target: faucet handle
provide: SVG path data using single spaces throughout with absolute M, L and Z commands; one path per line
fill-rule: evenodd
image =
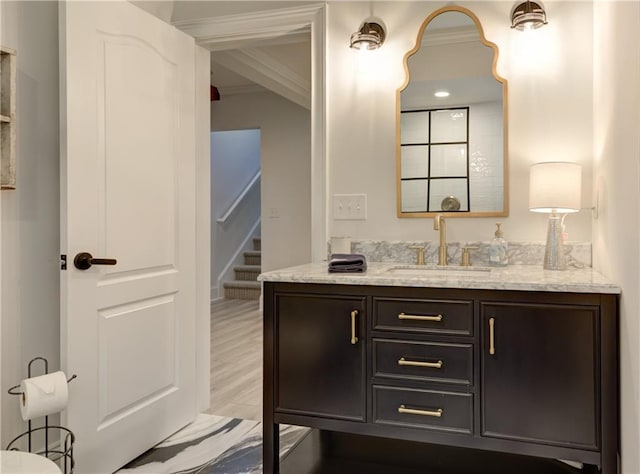
M 444 217 L 442 214 L 436 214 L 434 217 L 434 230 L 440 230 L 441 224 L 445 222 Z
M 464 246 L 466 247 L 461 247 L 462 251 L 461 260 L 460 266 L 471 266 L 470 255 L 470 250 L 473 250 L 479 248 L 477 247 L 468 247 Z
M 420 265 L 425 265 L 425 247 L 423 246 L 409 246 L 408 248 L 417 250 L 417 264 Z

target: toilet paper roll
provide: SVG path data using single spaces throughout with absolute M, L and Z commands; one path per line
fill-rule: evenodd
M 60 412 L 67 406 L 68 398 L 67 376 L 61 371 L 52 373 L 22 380 L 20 386 L 21 396 L 20 409 L 23 420 L 27 420 Z

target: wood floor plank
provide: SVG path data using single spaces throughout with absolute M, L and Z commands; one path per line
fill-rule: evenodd
M 258 301 L 225 299 L 211 303 L 211 403 L 210 414 L 261 421 L 262 415 L 262 323 L 262 315 Z

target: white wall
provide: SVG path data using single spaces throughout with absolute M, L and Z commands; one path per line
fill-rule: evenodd
M 2 249 L 1 279 L 2 283 L 2 356 L 1 361 L 2 439 L 5 444 L 27 427 L 20 417 L 17 397 L 7 395 L 6 390 L 26 376 L 26 365 L 32 357 L 43 356 L 49 360 L 49 370 L 56 370 L 59 366 L 59 170 L 58 109 L 58 57 L 57 2 L 10 2 L 2 1 L 2 44 L 17 49 L 17 189 L 13 191 L 2 191 Z
M 217 219 L 223 216 L 260 170 L 260 130 L 256 129 L 211 132 L 211 291 L 212 300 L 223 295 L 218 283 L 221 277 L 225 280 L 233 278 L 233 270 L 224 271 L 260 219 L 260 181 L 254 184 L 233 213 L 225 223 L 218 223 Z M 243 264 L 241 253 L 233 264 Z M 254 232 L 255 236 L 260 236 L 259 226 Z M 252 249 L 250 240 L 246 249 Z
M 261 132 L 261 148 L 262 270 L 266 271 L 309 262 L 311 254 L 310 241 L 310 185 L 311 181 L 310 148 L 310 115 L 309 111 L 270 92 L 223 96 L 220 101 L 212 102 L 211 122 L 212 130 L 223 130 L 259 128 Z
M 128 0 L 132 3 L 151 14 L 164 21 L 170 23 L 172 17 L 174 6 L 174 0 Z
M 594 188 L 600 191 L 599 217 L 594 223 L 593 236 L 594 266 L 622 287 L 620 315 L 621 421 L 623 474 L 640 474 L 640 350 L 638 342 L 640 338 L 640 276 L 640 255 L 638 239 L 640 230 L 640 2 L 598 2 L 595 7 L 594 24 L 594 131 L 595 143 Z
M 549 24 L 530 35 L 534 43 L 523 42 L 524 33 L 509 29 L 510 2 L 493 2 L 472 1 L 457 3 L 470 9 L 480 18 L 487 39 L 496 43 L 500 50 L 498 73 L 509 81 L 509 150 L 510 214 L 508 218 L 460 218 L 449 224 L 449 240 L 489 240 L 493 235 L 496 220 L 504 221 L 505 239 L 517 241 L 545 241 L 547 217 L 528 212 L 528 169 L 534 162 L 560 160 L 580 162 L 583 166 L 585 179 L 583 201 L 586 207 L 591 201 L 592 121 L 592 62 L 591 45 L 593 16 L 591 2 L 553 2 L 548 5 Z M 327 97 L 328 123 L 329 196 L 336 194 L 365 193 L 368 197 L 368 219 L 364 221 L 338 221 L 328 217 L 330 235 L 345 235 L 363 239 L 432 240 L 438 238 L 427 219 L 396 218 L 395 149 L 395 91 L 404 81 L 403 55 L 414 46 L 421 21 L 446 2 L 373 2 L 373 13 L 384 20 L 388 34 L 385 45 L 360 60 L 356 52 L 348 47 L 348 38 L 370 13 L 370 2 L 331 2 L 328 9 Z M 567 218 L 569 240 L 591 240 L 591 220 L 588 211 Z

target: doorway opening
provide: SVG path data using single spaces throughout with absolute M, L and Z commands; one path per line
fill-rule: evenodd
M 211 131 L 211 263 L 212 301 L 220 298 L 257 300 L 260 296 L 260 285 L 256 280 L 261 271 L 261 246 L 260 233 L 261 211 L 261 176 L 260 147 L 261 133 L 259 129 L 241 129 L 243 130 Z
M 211 378 L 210 385 L 211 399 L 209 413 L 230 418 L 239 418 L 259 421 L 261 417 L 262 383 L 262 335 L 261 314 L 259 306 L 260 284 L 256 278 L 261 271 L 260 232 L 261 211 L 260 154 L 261 129 L 248 129 L 216 131 L 211 131 L 211 276 L 212 288 L 211 325 Z

